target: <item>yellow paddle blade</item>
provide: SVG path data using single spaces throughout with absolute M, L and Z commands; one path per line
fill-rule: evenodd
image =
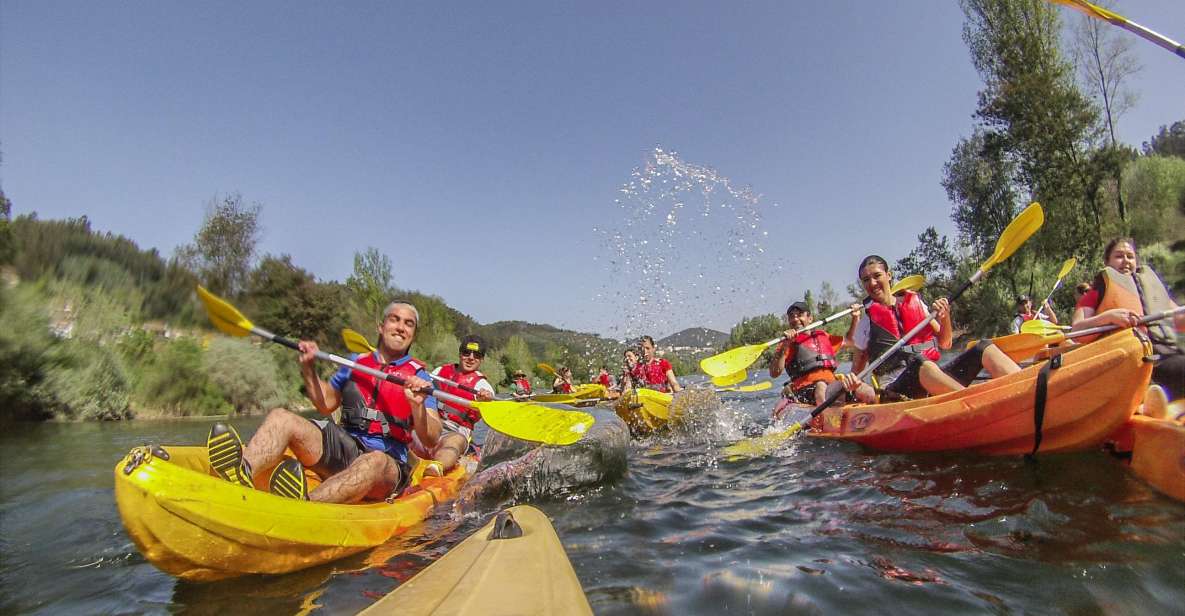
M 229 335 L 240 337 L 248 336 L 255 325 L 228 302 L 214 295 L 202 286 L 198 284 L 197 293 L 205 307 L 211 321 L 217 329 Z
M 1065 261 L 1062 267 L 1059 271 L 1057 278 L 1059 281 L 1065 277 L 1076 265 L 1076 257 L 1071 257 Z
M 1021 333 L 1033 334 L 1044 337 L 1057 336 L 1063 336 L 1062 332 L 1069 329 L 1069 327 L 1057 325 L 1045 320 L 1038 319 L 1034 319 L 1029 321 L 1024 322 L 1021 327 Z
M 553 367 L 548 364 L 544 363 L 538 363 L 537 366 L 540 369 L 552 375 L 553 376 L 557 376 L 557 372 Z
M 673 397 L 673 395 L 649 389 L 636 389 L 635 392 L 645 411 L 649 414 L 660 419 L 669 420 L 669 406 Z
M 747 379 L 748 376 L 746 368 L 734 373 L 720 377 L 712 377 L 710 382 L 719 387 L 726 387 L 738 383 Z
M 348 350 L 354 353 L 369 353 L 374 351 L 375 349 L 363 335 L 356 331 L 349 328 L 344 328 L 341 333 Z
M 890 293 L 895 294 L 905 290 L 915 291 L 921 288 L 925 285 L 925 279 L 923 274 L 915 274 L 903 278 L 891 287 Z
M 724 448 L 723 453 L 727 460 L 734 461 L 749 458 L 762 457 L 776 450 L 802 430 L 805 424 L 799 422 L 782 431 L 761 436 L 756 438 L 746 439 Z
M 993 267 L 1009 257 L 1030 237 L 1043 225 L 1044 219 L 1043 211 L 1039 203 L 1033 202 L 1012 221 L 1003 232 L 997 242 L 994 253 L 989 258 L 980 268 L 980 272 L 986 273 Z
M 738 347 L 717 355 L 702 359 L 700 363 L 700 368 L 704 373 L 714 377 L 727 377 L 744 371 L 758 359 L 767 347 L 766 343 Z
M 532 396 L 531 400 L 539 402 L 558 404 L 572 404 L 579 400 L 579 398 L 572 394 L 555 393 L 551 394 L 540 394 Z
M 567 411 L 525 403 L 510 401 L 474 402 L 483 419 L 491 429 L 506 435 L 522 440 L 552 445 L 567 445 L 577 442 L 595 422 L 595 418 L 590 414 L 580 411 Z
M 750 385 L 735 387 L 724 387 L 719 390 L 721 391 L 752 392 L 761 391 L 769 389 L 772 387 L 771 381 L 764 381 L 762 382 Z

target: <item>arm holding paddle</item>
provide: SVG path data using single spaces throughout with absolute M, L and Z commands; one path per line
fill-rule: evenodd
M 319 348 L 316 342 L 309 341 L 298 341 L 299 353 L 299 359 L 301 375 L 308 397 L 318 412 L 323 415 L 332 414 L 340 405 L 341 399 L 337 390 L 317 375 L 313 367 Z

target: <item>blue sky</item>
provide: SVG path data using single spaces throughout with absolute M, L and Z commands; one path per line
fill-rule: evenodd
M 725 330 L 743 316 L 783 310 L 788 300 L 826 279 L 842 290 L 863 254 L 904 255 L 927 224 L 953 233 L 940 172 L 958 138 L 969 135 L 979 82 L 961 38 L 963 17 L 957 2 L 533 3 L 44 2 L 5 0 L 0 5 L 0 179 L 17 215 L 36 210 L 43 219 L 87 215 L 97 229 L 120 233 L 166 254 L 192 238 L 213 195 L 234 192 L 264 205 L 261 252 L 285 254 L 323 279 L 345 280 L 355 251 L 374 245 L 392 257 L 398 286 L 434 293 L 483 322 L 516 318 L 611 334 L 623 308 L 593 297 L 613 284 L 601 238 L 591 229 L 613 224 L 619 189 L 656 146 L 676 151 L 684 161 L 709 167 L 759 194 L 768 260 L 783 267 L 761 282 L 765 293 L 718 297 L 710 315 L 677 316 L 656 335 L 699 324 Z M 1163 125 L 1185 118 L 1185 62 L 1140 38 L 1132 46 L 1144 69 L 1131 83 L 1141 102 L 1119 122 L 1120 138 L 1137 146 Z M 1179 40 L 1185 37 L 1185 9 L 1178 0 L 1118 3 L 1116 11 Z M 711 257 L 712 247 L 688 246 L 688 253 Z

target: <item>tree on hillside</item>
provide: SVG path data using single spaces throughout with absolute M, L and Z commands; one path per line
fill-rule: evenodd
M 923 274 L 926 279 L 927 296 L 938 297 L 948 294 L 954 290 L 952 283 L 958 260 L 945 235 L 940 237 L 934 226 L 930 226 L 918 236 L 918 242 L 911 252 L 896 263 L 892 270 L 898 280 L 911 274 Z
M 11 221 L 11 203 L 0 189 L 0 265 L 11 263 L 15 250 L 13 244 L 12 231 L 10 227 Z
M 1162 125 L 1157 133 L 1148 141 L 1143 143 L 1143 154 L 1148 155 L 1174 156 L 1176 157 L 1185 158 L 1185 120 L 1180 120 L 1167 127 Z
M 216 197 L 207 204 L 205 218 L 192 243 L 178 248 L 177 253 L 178 259 L 197 275 L 211 292 L 221 295 L 238 296 L 244 289 L 253 264 L 260 233 L 259 217 L 262 207 L 259 203 L 246 204 L 238 192 L 221 198 Z
M 346 285 L 355 300 L 369 318 L 376 319 L 393 297 L 392 284 L 392 265 L 389 257 L 373 247 L 368 247 L 364 252 L 355 252 L 353 273 L 347 278 Z
M 346 302 L 346 289 L 339 283 L 319 283 L 311 273 L 294 265 L 289 255 L 275 256 L 267 255 L 250 275 L 243 296 L 249 312 L 262 327 L 287 336 L 315 340 L 320 344 L 337 350 L 343 347 L 339 333 L 345 325 L 342 307 Z M 366 330 L 363 334 L 370 334 L 374 330 Z

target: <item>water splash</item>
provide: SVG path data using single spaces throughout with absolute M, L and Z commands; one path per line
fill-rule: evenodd
M 598 230 L 607 253 L 609 273 L 597 303 L 615 307 L 620 318 L 610 329 L 611 336 L 623 338 L 644 334 L 665 335 L 690 326 L 710 326 L 727 331 L 742 315 L 763 313 L 764 283 L 782 270 L 780 264 L 769 264 L 764 246 L 769 232 L 762 227 L 761 196 L 748 187 L 739 188 L 714 169 L 686 162 L 674 152 L 656 148 L 648 154 L 644 166 L 634 169 L 629 180 L 622 187 L 611 214 L 616 222 Z

